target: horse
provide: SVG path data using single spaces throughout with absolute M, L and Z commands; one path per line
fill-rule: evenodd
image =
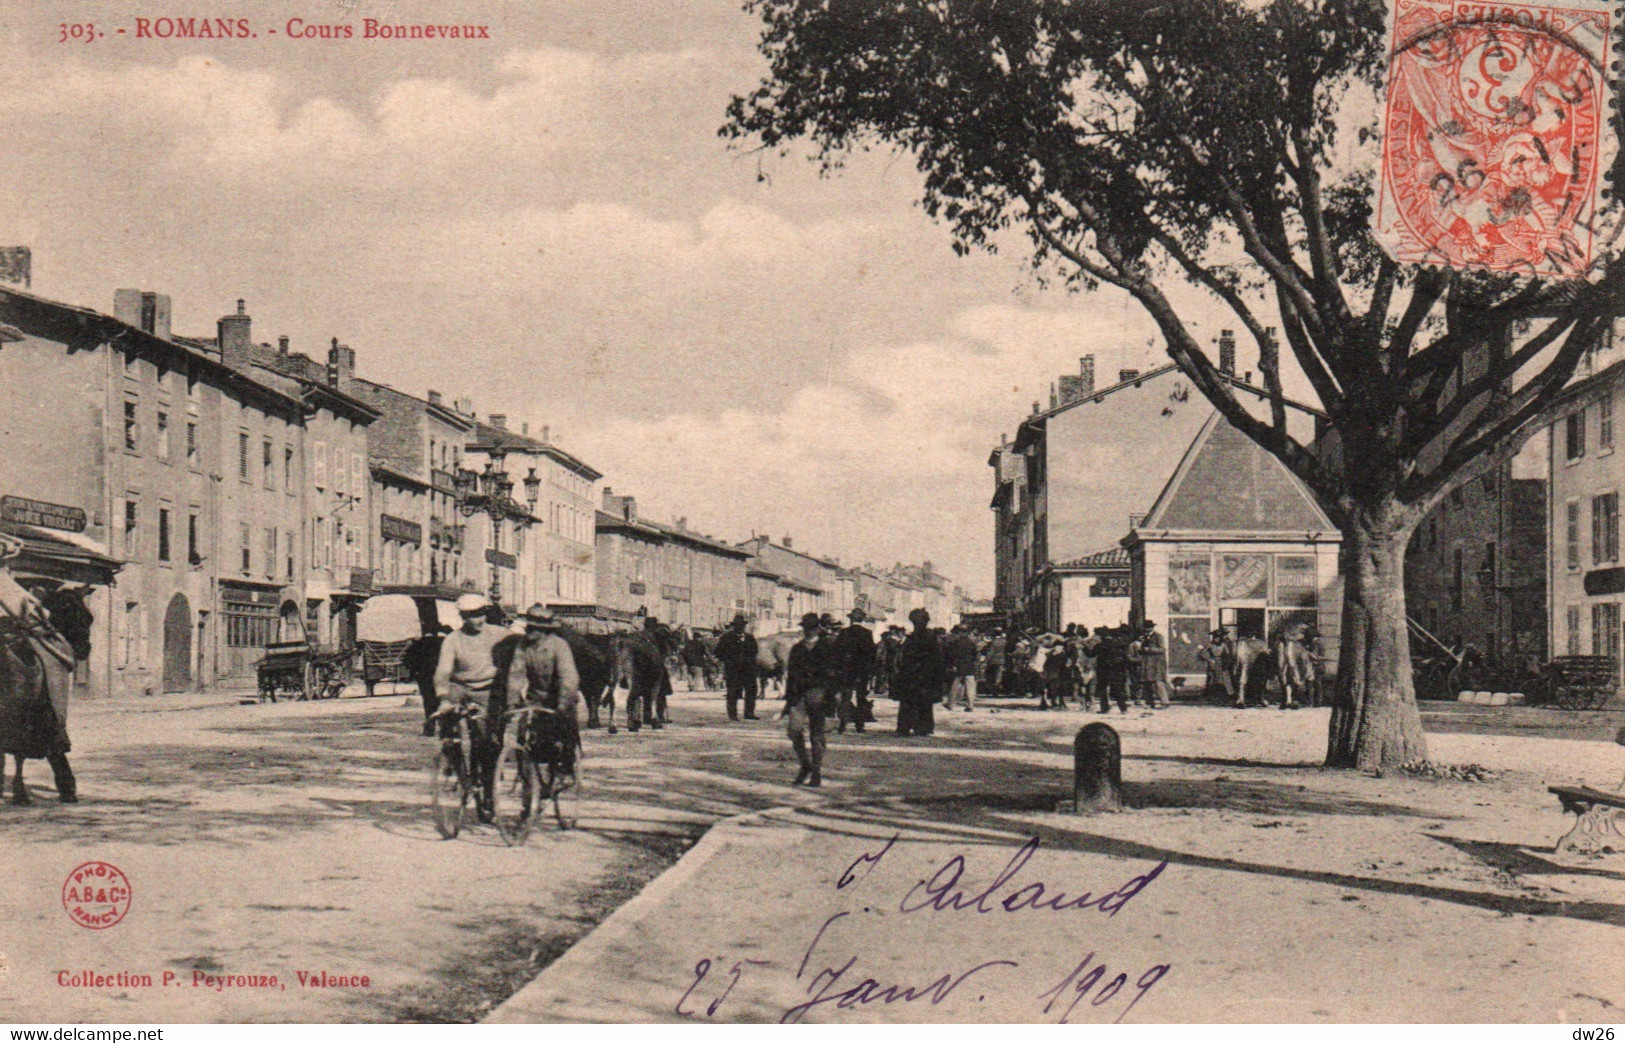
M 26 759 L 47 759 L 52 768 L 60 800 L 65 804 L 77 802 L 76 782 L 66 755 L 71 748 L 66 727 L 74 659 L 73 648 L 51 627 L 49 617 L 37 599 L 13 579 L 7 570 L 0 566 L 0 790 L 4 783 L 4 755 L 10 754 L 14 761 L 12 803 L 23 806 L 33 802 L 23 778 Z
M 1274 653 L 1283 700 L 1282 708 L 1295 708 L 1301 705 L 1312 705 L 1316 664 L 1313 656 L 1304 643 L 1301 631 L 1284 633 L 1276 644 Z M 1294 702 L 1294 693 L 1301 697 L 1301 702 Z
M 1226 656 L 1231 660 L 1231 673 L 1235 698 L 1234 707 L 1241 708 L 1247 706 L 1249 695 L 1257 694 L 1257 702 L 1262 702 L 1262 693 L 1255 691 L 1263 684 L 1275 662 L 1267 643 L 1259 638 L 1246 637 L 1235 640 Z
M 601 728 L 600 707 L 606 708 L 609 719 L 609 732 L 616 732 L 613 719 L 614 705 L 614 689 L 611 685 L 617 651 L 614 635 L 587 633 L 563 625 L 558 632 L 570 648 L 575 662 L 579 679 L 579 689 L 588 714 L 587 728 Z
M 802 639 L 801 631 L 786 631 L 775 634 L 758 637 L 757 675 L 763 685 L 761 694 L 766 695 L 766 681 L 777 681 L 782 686 L 786 673 L 790 649 Z

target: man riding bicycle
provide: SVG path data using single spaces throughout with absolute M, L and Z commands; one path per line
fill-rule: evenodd
M 481 594 L 471 593 L 460 596 L 456 603 L 463 625 L 444 639 L 435 675 L 435 689 L 443 695 L 443 706 L 437 715 L 449 718 L 453 711 L 470 702 L 479 711 L 468 718 L 474 750 L 470 750 L 478 784 L 480 821 L 490 821 L 493 772 L 501 746 L 501 734 L 487 722 L 501 722 L 506 700 L 502 685 L 503 663 L 513 635 L 504 628 L 486 625 L 491 602 Z
M 567 787 L 573 780 L 579 736 L 577 710 L 580 701 L 578 672 L 569 644 L 559 635 L 557 618 L 543 605 L 537 602 L 524 614 L 525 632 L 514 655 L 509 674 L 509 691 L 514 708 L 528 705 L 545 707 L 553 713 L 533 716 L 531 726 L 542 730 L 532 734 L 543 739 L 550 739 L 559 783 Z

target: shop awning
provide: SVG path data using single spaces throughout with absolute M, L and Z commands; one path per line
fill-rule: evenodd
M 20 541 L 23 547 L 21 555 L 6 565 L 14 575 L 49 579 L 95 586 L 110 586 L 123 563 L 102 551 L 99 544 L 80 534 L 61 532 L 21 523 L 0 521 L 0 531 Z

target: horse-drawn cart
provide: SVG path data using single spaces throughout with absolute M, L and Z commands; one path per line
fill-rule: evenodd
M 1575 655 L 1556 658 L 1548 663 L 1544 671 L 1546 701 L 1560 708 L 1571 710 L 1593 710 L 1602 708 L 1617 689 L 1618 663 L 1612 656 Z
M 349 683 L 353 650 L 345 649 L 324 652 L 304 640 L 274 643 L 266 646 L 266 655 L 256 664 L 260 701 L 276 702 L 279 694 L 289 699 L 307 700 L 338 697 Z

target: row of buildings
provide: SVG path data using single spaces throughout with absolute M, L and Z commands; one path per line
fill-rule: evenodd
M 1197 684 L 1206 669 L 1195 653 L 1217 626 L 1244 636 L 1268 636 L 1288 620 L 1313 624 L 1334 664 L 1340 625 L 1339 534 L 1305 487 L 1274 458 L 1226 422 L 1175 367 L 1120 371 L 1115 382 L 1096 387 L 1093 357 L 1083 358 L 1078 372 L 1060 377 L 1047 410 L 1035 403 L 1031 414 L 993 451 L 996 579 L 995 609 L 1050 628 L 1155 619 L 1169 637 L 1171 674 Z M 1407 551 L 1407 605 L 1417 639 L 1435 647 L 1476 650 L 1493 665 L 1516 671 L 1564 654 L 1621 655 L 1625 578 L 1619 534 L 1619 491 L 1625 484 L 1625 453 L 1616 453 L 1615 403 L 1625 391 L 1625 353 L 1611 336 L 1585 362 L 1555 408 L 1533 427 L 1517 452 L 1454 490 L 1418 525 Z M 1227 331 L 1218 338 L 1219 369 L 1244 401 L 1264 416 L 1265 394 L 1248 373 L 1236 374 L 1234 338 Z M 1288 402 L 1289 421 L 1300 440 L 1329 452 L 1323 417 L 1312 405 Z M 1468 356 L 1454 384 L 1470 384 L 1488 362 L 1483 356 Z
M 169 296 L 152 291 L 118 290 L 110 314 L 41 297 L 27 290 L 25 265 L 16 284 L 0 287 L 0 530 L 24 549 L 7 567 L 63 619 L 83 620 L 90 653 L 75 678 L 83 693 L 120 695 L 195 690 L 252 678 L 267 646 L 287 640 L 340 649 L 355 645 L 358 608 L 377 593 L 449 599 L 475 589 L 516 610 L 539 600 L 567 613 L 629 621 L 642 614 L 689 627 L 716 628 L 742 611 L 763 631 L 790 627 L 804 610 L 844 613 L 861 606 L 884 618 L 919 606 L 946 620 L 958 612 L 956 588 L 929 568 L 850 569 L 760 536 L 739 544 L 638 516 L 634 499 L 601 486 L 603 475 L 538 429 L 496 413 L 478 417 L 470 400 L 411 394 L 357 374 L 357 352 L 335 338 L 318 359 L 292 349 L 287 337 L 258 342 L 244 300 L 219 319 L 212 337 L 174 333 Z

